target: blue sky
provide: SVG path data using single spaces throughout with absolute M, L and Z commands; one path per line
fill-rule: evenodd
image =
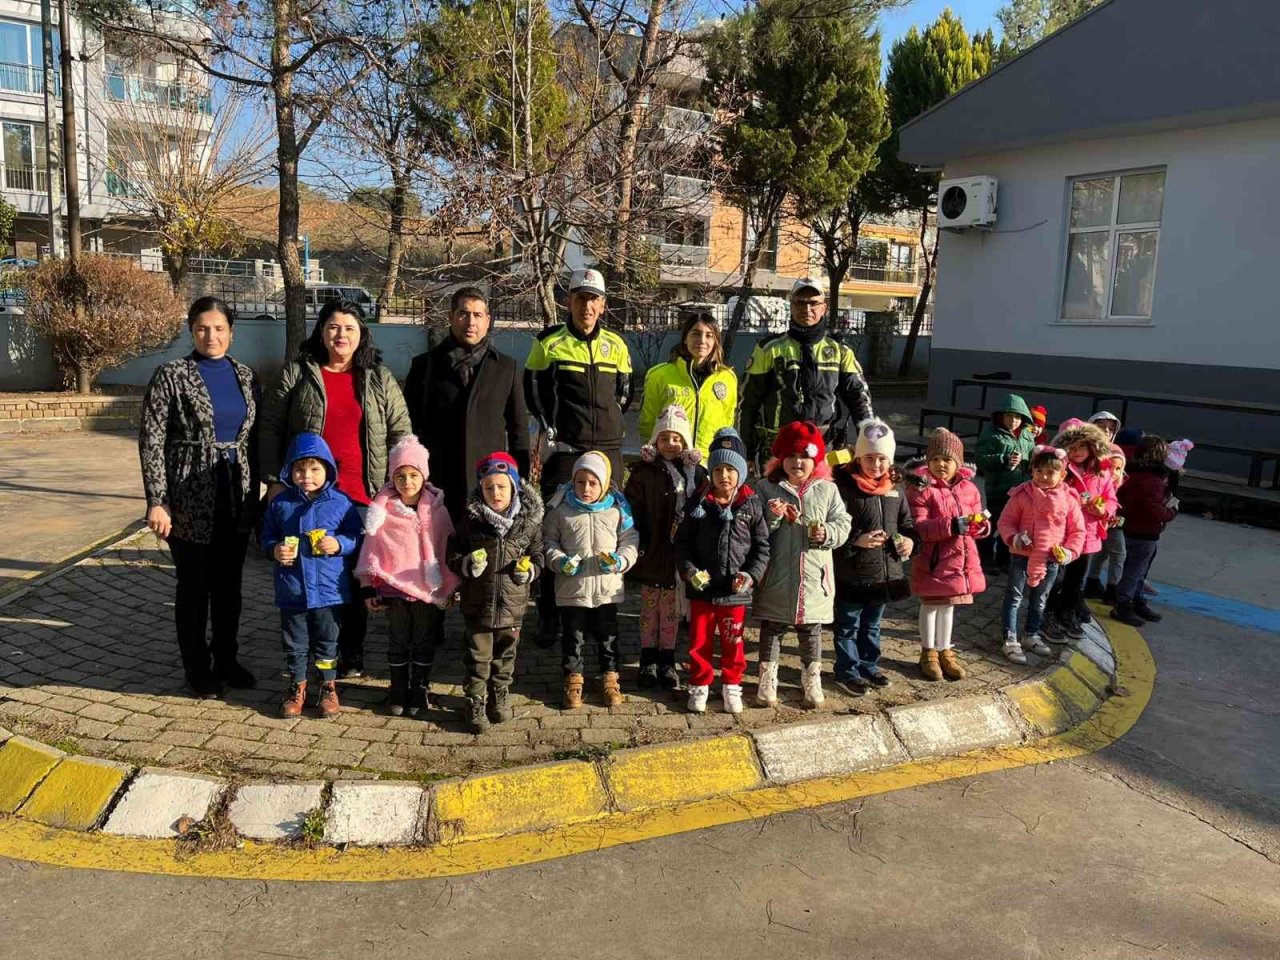
M 995 12 L 1004 4 L 1004 0 L 919 0 L 914 0 L 906 6 L 888 11 L 881 14 L 881 25 L 883 44 L 886 55 L 894 39 L 906 33 L 912 25 L 923 27 L 936 19 L 943 9 L 949 6 L 962 21 L 970 33 L 986 29 L 989 25 L 996 29 L 997 39 L 999 34 L 995 19 Z

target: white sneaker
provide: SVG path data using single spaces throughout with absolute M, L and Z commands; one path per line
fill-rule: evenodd
M 821 678 L 822 662 L 815 662 L 802 666 L 802 682 L 803 698 L 806 705 L 815 707 L 824 703 L 825 699 L 822 688 Z
M 1003 646 L 1003 653 L 1007 660 L 1011 662 L 1024 665 L 1028 663 L 1026 655 L 1021 644 L 1014 640 L 1006 640 Z
M 723 708 L 726 713 L 737 715 L 743 713 L 742 689 L 740 685 L 734 684 L 722 684 L 722 688 Z
M 1022 648 L 1040 656 L 1051 656 L 1053 653 L 1052 649 L 1046 644 L 1041 636 L 1037 633 L 1029 636 L 1024 636 L 1021 644 Z
M 770 707 L 778 705 L 777 683 L 778 667 L 777 661 L 762 661 L 759 665 L 759 678 L 756 696 L 756 703 L 760 706 Z
M 691 685 L 688 689 L 689 693 L 687 707 L 689 711 L 700 714 L 705 712 L 708 700 L 709 692 L 709 686 L 705 685 Z

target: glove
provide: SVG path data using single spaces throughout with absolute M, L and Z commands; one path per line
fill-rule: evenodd
M 575 556 L 567 556 L 560 559 L 558 572 L 566 576 L 575 576 L 579 570 L 580 558 Z
M 1033 541 L 1029 533 L 1024 531 L 1015 535 L 1012 540 L 1012 545 L 1027 548 L 1031 547 Z
M 615 552 L 607 551 L 601 553 L 598 557 L 598 561 L 603 571 L 611 574 L 620 571 L 622 564 L 622 558 Z
M 518 585 L 525 585 L 531 582 L 533 578 L 532 569 L 521 569 L 517 567 L 513 569 L 511 575 L 512 581 Z
M 968 534 L 970 526 L 970 521 L 964 517 L 956 517 L 952 519 L 951 528 L 952 535 L 962 536 Z
M 734 592 L 739 594 L 747 592 L 753 585 L 753 580 L 751 576 L 745 572 L 740 572 L 733 578 L 732 585 Z
M 482 549 L 478 549 L 468 554 L 463 562 L 462 567 L 464 576 L 471 578 L 477 578 L 481 576 L 487 567 L 488 561 L 486 552 Z
M 1167 501 L 1168 508 L 1178 512 L 1180 505 L 1180 500 L 1176 497 L 1170 496 Z

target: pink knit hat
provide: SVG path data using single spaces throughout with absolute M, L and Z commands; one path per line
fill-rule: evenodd
M 389 456 L 389 475 L 393 477 L 396 471 L 403 466 L 409 466 L 418 470 L 422 475 L 424 480 L 429 479 L 429 452 L 419 441 L 415 435 L 410 434 L 406 436 L 391 449 Z

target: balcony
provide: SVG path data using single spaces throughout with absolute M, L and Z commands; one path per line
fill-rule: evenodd
M 708 265 L 709 251 L 708 246 L 670 243 L 662 243 L 660 249 L 660 259 L 663 267 L 704 268 Z
M 845 281 L 854 281 L 919 286 L 920 282 L 916 265 L 901 265 L 878 261 L 872 262 L 855 262 L 850 267 Z
M 681 213 L 706 218 L 711 216 L 711 183 L 703 179 L 669 174 L 663 174 L 663 206 L 667 208 L 678 208 Z
M 5 190 L 36 194 L 45 194 L 48 188 L 47 170 L 41 166 L 6 165 L 0 166 L 3 173 L 2 182 Z
M 713 118 L 709 113 L 673 106 L 665 106 L 656 115 L 657 127 L 663 138 L 671 142 L 692 144 L 697 142 L 709 134 L 712 128 Z
M 111 101 L 160 106 L 164 109 L 188 111 L 211 116 L 213 111 L 210 91 L 206 88 L 173 81 L 162 81 L 136 76 L 108 73 L 105 80 L 106 94 Z
M 44 71 L 42 66 L 23 63 L 0 61 L 0 91 L 13 92 L 34 95 L 44 95 Z M 55 96 L 61 97 L 60 77 L 55 69 Z

